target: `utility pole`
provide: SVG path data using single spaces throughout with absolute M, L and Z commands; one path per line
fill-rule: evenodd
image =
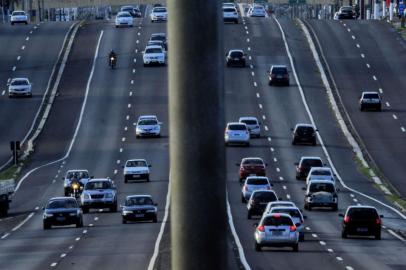
M 181 270 L 227 270 L 227 243 L 226 181 L 224 135 L 225 118 L 223 76 L 224 60 L 223 37 L 223 26 L 220 0 L 169 0 L 168 5 L 169 75 L 170 162 L 171 200 L 171 218 L 172 269 Z

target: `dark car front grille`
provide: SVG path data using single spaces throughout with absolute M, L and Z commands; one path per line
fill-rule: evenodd
M 104 194 L 95 194 L 90 196 L 92 197 L 90 198 L 95 199 L 100 199 L 104 197 Z

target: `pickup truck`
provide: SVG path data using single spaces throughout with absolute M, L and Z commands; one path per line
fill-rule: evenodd
M 11 201 L 11 198 L 14 192 L 15 186 L 15 182 L 12 178 L 11 180 L 0 180 L 0 216 L 6 216 L 8 212 L 9 209 L 9 205 Z

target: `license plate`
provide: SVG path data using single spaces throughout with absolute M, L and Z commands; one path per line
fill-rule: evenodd
M 133 178 L 139 178 L 141 176 L 139 175 L 133 175 Z
M 275 236 L 281 236 L 282 235 L 282 231 L 271 231 L 272 235 Z
M 275 76 L 279 79 L 284 78 L 280 75 Z
M 368 230 L 368 228 L 357 228 L 357 232 L 367 232 Z
M 136 214 L 135 217 L 138 218 L 144 217 L 144 214 Z
M 60 221 L 64 221 L 65 219 L 65 217 L 57 217 L 57 220 Z

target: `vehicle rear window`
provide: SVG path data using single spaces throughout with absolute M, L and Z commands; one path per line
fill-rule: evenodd
M 368 219 L 376 219 L 378 216 L 378 214 L 376 210 L 375 209 L 361 208 L 351 208 L 348 213 L 351 217 L 357 218 Z
M 379 99 L 379 95 L 377 94 L 364 94 L 364 98 L 369 99 Z
M 262 225 L 267 226 L 292 226 L 293 224 L 291 218 L 283 216 L 278 216 L 280 217 L 271 216 L 273 217 L 266 217 L 263 221 Z
M 25 12 L 20 11 L 18 12 L 13 12 L 12 15 L 25 15 Z
M 306 159 L 302 161 L 302 166 L 305 167 L 322 167 L 323 165 L 321 161 L 322 160 L 316 159 Z
M 285 74 L 287 73 L 287 69 L 286 68 L 278 67 L 274 68 L 276 67 L 272 68 L 272 73 L 275 74 Z
M 15 81 L 14 81 L 10 84 L 14 86 L 24 85 L 28 85 L 28 82 L 25 80 L 17 80 Z
M 155 8 L 154 7 L 153 12 L 157 12 L 160 13 L 166 12 L 166 8 Z
M 247 159 L 249 160 L 244 160 L 243 163 L 243 165 L 263 165 L 263 161 L 259 159 Z
M 242 57 L 243 55 L 243 53 L 239 51 L 232 51 L 230 54 L 231 57 Z
M 244 123 L 248 125 L 256 125 L 257 123 L 257 121 L 255 120 L 241 120 L 242 123 Z
M 230 130 L 246 130 L 246 126 L 244 125 L 232 124 L 234 125 L 229 125 L 228 128 Z
M 263 178 L 254 178 L 250 179 L 247 179 L 247 184 L 250 185 L 268 185 L 269 183 L 267 179 Z
M 73 178 L 80 179 L 85 178 L 89 178 L 89 176 L 87 172 L 83 172 L 78 171 L 74 172 L 70 172 L 68 173 L 66 178 L 70 179 Z
M 254 198 L 257 202 L 257 200 L 260 202 L 268 202 L 277 201 L 278 199 L 275 193 L 273 192 L 255 192 L 254 194 Z
M 286 209 L 280 208 L 278 209 L 273 209 L 272 212 L 275 213 L 284 213 L 288 214 L 292 217 L 299 218 L 301 218 L 301 216 L 300 212 L 296 209 Z
M 228 7 L 224 7 L 223 10 L 223 12 L 236 12 L 236 9 L 234 8 Z
M 49 209 L 67 208 L 77 208 L 78 206 L 75 200 L 53 200 L 49 202 L 46 208 Z
M 314 131 L 313 127 L 307 126 L 301 126 L 297 127 L 297 132 L 302 133 L 313 133 Z
M 117 16 L 121 18 L 122 17 L 130 17 L 132 16 L 128 13 L 121 13 L 123 14 L 120 14 Z
M 153 203 L 152 199 L 149 197 L 132 197 L 127 199 L 125 204 L 126 206 L 141 205 L 152 205 Z
M 327 170 L 315 170 L 310 174 L 315 175 L 327 176 L 331 175 L 331 172 Z
M 331 193 L 335 192 L 335 189 L 333 184 L 323 183 L 312 183 L 310 186 L 309 191 L 312 192 L 321 192 L 323 191 Z

